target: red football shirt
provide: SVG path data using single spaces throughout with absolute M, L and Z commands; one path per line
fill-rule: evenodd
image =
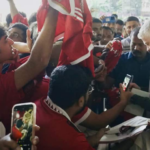
M 23 17 L 21 14 L 17 14 L 13 17 L 12 24 L 14 24 L 20 22 L 21 23 L 27 26 L 28 26 L 28 23 L 27 18 Z
M 15 64 L 11 64 L 6 74 L 0 74 L 0 121 L 4 124 L 7 133 L 10 133 L 11 117 L 11 112 L 13 105 L 20 103 L 30 102 L 34 102 L 42 97 L 47 97 L 47 95 L 49 87 L 49 79 L 42 78 L 44 74 L 42 73 L 36 78 L 35 78 L 31 84 L 29 84 L 19 91 L 18 92 L 15 85 L 14 74 L 14 70 L 27 61 L 28 57 L 25 58 L 21 59 L 16 63 Z
M 39 150 L 43 149 L 44 150 L 61 150 L 59 149 L 66 150 L 94 150 L 87 141 L 84 134 L 79 131 L 76 127 L 71 121 L 69 117 L 65 111 L 51 102 L 50 101 L 50 104 L 48 100 L 40 99 L 40 100 L 36 102 L 37 110 L 37 123 L 40 127 L 40 131 L 37 132 L 37 135 L 40 139 L 40 141 L 37 147 Z

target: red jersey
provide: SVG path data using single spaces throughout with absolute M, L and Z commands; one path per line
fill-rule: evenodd
M 40 100 L 36 102 L 37 110 L 37 123 L 40 127 L 40 131 L 37 132 L 37 135 L 40 139 L 40 141 L 37 147 L 39 150 L 41 149 L 48 150 L 52 149 L 53 150 L 61 150 L 59 149 L 66 150 L 94 150 L 87 141 L 84 134 L 80 132 L 71 120 L 67 113 L 64 110 L 57 106 L 49 99 L 43 100 L 45 99 L 40 99 Z
M 59 11 L 58 19 L 56 29 L 55 37 L 55 41 L 63 37 L 62 51 L 61 52 L 59 60 L 58 65 L 67 65 L 69 64 L 74 65 L 79 64 L 90 69 L 94 77 L 94 63 L 92 53 L 93 48 L 94 48 L 91 40 L 92 34 L 92 17 L 87 5 L 86 0 L 80 1 L 82 0 L 42 0 L 42 5 L 39 10 L 37 14 L 38 29 L 40 32 L 42 28 L 48 11 L 49 5 L 55 9 Z
M 18 91 L 16 88 L 14 77 L 14 73 L 16 73 L 12 70 L 14 70 L 27 61 L 28 57 L 21 59 L 16 63 L 15 64 L 11 64 L 6 74 L 0 74 L 0 121 L 4 124 L 7 133 L 10 133 L 11 117 L 11 112 L 13 105 L 20 103 L 30 102 L 34 102 L 42 97 L 47 97 L 47 95 L 49 87 L 49 79 L 47 79 L 43 78 L 43 73 L 32 81 L 31 83 L 26 85 L 25 87 Z
M 17 14 L 13 17 L 12 24 L 14 24 L 19 22 L 27 26 L 29 26 L 28 23 L 27 18 L 23 17 L 21 14 Z

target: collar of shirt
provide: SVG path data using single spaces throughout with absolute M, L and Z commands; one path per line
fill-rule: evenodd
M 52 101 L 48 96 L 47 99 L 44 100 L 44 103 L 53 111 L 67 118 L 72 125 L 79 131 L 77 132 L 81 132 L 76 125 L 72 122 L 70 117 L 69 116 L 66 112 L 66 111 L 61 108 L 52 102 Z
M 132 53 L 133 52 L 129 52 L 128 56 L 128 60 L 129 59 L 135 58 L 134 57 Z
M 44 100 L 45 104 L 52 110 L 55 112 L 60 114 L 64 116 L 71 122 L 71 119 L 67 113 L 61 108 L 52 102 L 52 101 L 48 96 L 47 99 Z

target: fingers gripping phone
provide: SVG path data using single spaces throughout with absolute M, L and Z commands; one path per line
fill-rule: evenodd
M 35 126 L 36 118 L 36 105 L 33 103 L 26 103 L 22 104 L 18 104 L 13 107 L 12 111 L 11 128 L 11 135 L 12 139 L 18 143 L 19 146 L 20 144 L 21 150 L 32 150 L 32 147 L 31 138 L 34 137 L 35 133 L 33 126 Z
M 129 86 L 131 82 L 132 84 L 133 78 L 133 76 L 128 74 L 127 74 L 124 80 L 123 85 L 123 90 L 126 91 L 127 91 L 127 90 Z

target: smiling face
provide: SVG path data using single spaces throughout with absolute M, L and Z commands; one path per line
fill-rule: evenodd
M 130 33 L 131 33 L 134 28 L 135 30 L 135 28 L 140 26 L 140 23 L 136 21 L 128 21 L 130 22 L 126 22 L 125 29 L 128 35 L 130 35 Z
M 11 46 L 13 45 L 13 41 L 10 39 L 6 37 L 8 36 L 5 35 L 1 37 L 0 40 L 0 63 L 4 63 L 4 62 L 12 59 L 13 58 L 12 51 L 12 47 Z
M 104 45 L 105 45 L 109 42 L 113 40 L 114 36 L 114 34 L 109 30 L 103 29 L 102 31 L 102 35 L 101 44 Z

